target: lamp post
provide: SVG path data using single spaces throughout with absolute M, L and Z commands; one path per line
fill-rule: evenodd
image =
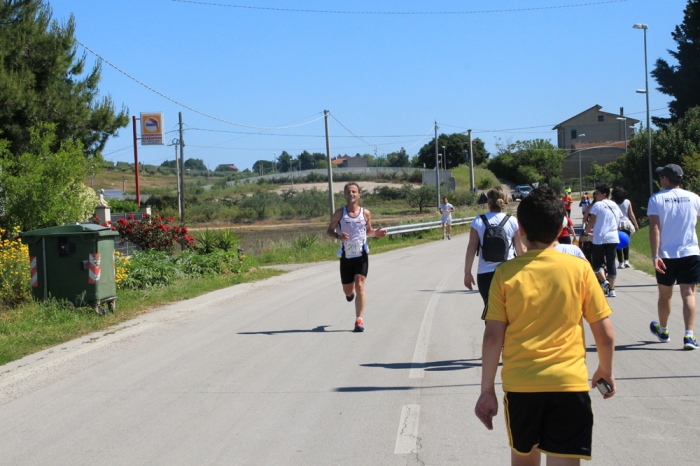
M 625 151 L 626 154 L 628 151 L 628 146 L 627 129 L 626 118 L 624 117 L 617 117 L 616 120 L 621 121 L 623 122 L 624 130 Z
M 446 146 L 443 145 L 442 147 L 443 149 L 443 166 L 446 171 L 446 166 L 447 162 L 446 157 L 446 149 L 445 151 Z
M 580 194 L 581 198 L 583 193 L 582 188 L 582 164 L 581 155 L 582 149 L 580 146 L 582 137 L 585 137 L 585 134 L 580 134 L 577 139 L 579 140 L 579 168 L 580 188 Z
M 648 26 L 648 24 L 638 23 L 632 26 L 635 29 L 642 29 L 644 32 L 644 44 L 645 66 L 645 90 L 637 90 L 637 93 L 642 93 L 646 94 L 646 102 L 647 124 L 648 146 L 649 181 L 650 193 L 651 197 L 653 194 L 653 182 L 652 171 L 651 148 L 651 137 L 649 96 L 648 75 L 647 52 L 647 41 L 646 37 Z

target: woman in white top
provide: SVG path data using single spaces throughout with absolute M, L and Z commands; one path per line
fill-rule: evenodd
M 611 189 L 605 184 L 597 185 L 594 195 L 596 201 L 589 210 L 589 223 L 586 228 L 593 231 L 592 245 L 592 266 L 601 281 L 601 285 L 607 292 L 607 297 L 616 297 L 615 284 L 617 274 L 615 266 L 615 251 L 619 243 L 618 228 L 622 214 L 616 203 L 608 199 Z M 607 280 L 603 265 L 604 260 L 607 268 Z M 583 231 L 582 236 L 589 233 Z
M 618 206 L 622 214 L 622 218 L 620 221 L 619 229 L 627 233 L 630 237 L 635 232 L 640 230 L 629 199 L 627 199 L 628 193 L 623 187 L 615 187 L 612 191 L 612 199 Z M 622 249 L 617 249 L 618 268 L 630 268 L 629 257 L 629 245 Z
M 464 284 L 470 291 L 476 283 L 485 305 L 487 304 L 490 285 L 496 268 L 501 262 L 486 262 L 481 253 L 479 259 L 476 282 L 472 274 L 472 265 L 477 252 L 482 244 L 486 227 L 480 215 L 473 220 L 471 227 L 469 244 L 466 253 L 464 275 Z M 484 215 L 491 226 L 498 226 L 508 217 L 502 227 L 506 236 L 510 241 L 508 248 L 507 259 L 511 259 L 516 255 L 521 255 L 525 252 L 525 248 L 517 232 L 519 228 L 517 220 L 504 212 L 507 198 L 501 186 L 489 190 L 487 194 L 487 203 L 490 211 Z

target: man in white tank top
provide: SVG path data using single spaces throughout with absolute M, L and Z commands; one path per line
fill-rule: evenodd
M 369 211 L 359 205 L 361 190 L 357 183 L 352 182 L 345 185 L 344 190 L 344 196 L 346 200 L 346 206 L 335 211 L 327 230 L 327 235 L 334 239 L 339 239 L 341 243 L 338 252 L 340 259 L 340 270 L 342 287 L 348 303 L 355 299 L 356 317 L 354 331 L 359 332 L 364 331 L 363 317 L 366 300 L 364 284 L 368 271 L 368 256 L 369 248 L 366 242 L 367 237 L 384 238 L 388 232 L 383 229 L 374 230 L 371 225 L 371 216 Z

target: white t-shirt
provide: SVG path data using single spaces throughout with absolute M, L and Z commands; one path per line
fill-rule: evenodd
M 508 260 L 515 258 L 515 251 L 512 240 L 519 230 L 517 219 L 511 216 L 503 227 L 508 238 L 511 238 L 511 244 L 508 255 Z M 501 262 L 485 262 L 481 253 L 479 259 L 477 274 L 493 272 Z M 483 245 L 483 238 L 486 227 L 479 215 L 472 221 L 471 228 L 476 230 L 479 236 L 479 242 Z M 502 221 L 506 214 L 498 212 L 488 212 L 485 215 L 489 223 L 494 226 L 498 225 Z
M 587 260 L 585 256 L 579 247 L 572 244 L 559 244 L 554 247 L 555 251 L 556 250 L 563 253 L 578 257 L 584 260 Z
M 659 256 L 663 258 L 678 258 L 696 255 L 700 255 L 696 230 L 697 217 L 700 216 L 700 197 L 693 193 L 679 188 L 662 191 L 651 197 L 649 201 L 647 215 L 659 216 L 660 228 L 660 241 Z
M 442 215 L 442 221 L 444 222 L 449 219 L 451 220 L 451 211 L 455 209 L 454 208 L 452 204 L 449 203 L 445 204 L 440 204 L 440 207 Z
M 607 198 L 592 205 L 589 211 L 589 215 L 595 215 L 596 219 L 594 227 L 593 244 L 597 245 L 606 244 L 619 244 L 618 228 L 619 222 L 622 217 L 622 213 L 616 203 Z

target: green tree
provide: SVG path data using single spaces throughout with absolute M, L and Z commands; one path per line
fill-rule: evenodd
M 660 57 L 656 62 L 655 68 L 651 73 L 659 85 L 658 90 L 674 98 L 669 104 L 670 118 L 653 118 L 654 124 L 662 127 L 672 122 L 674 123 L 684 116 L 689 109 L 700 105 L 700 0 L 688 0 L 684 13 L 684 18 L 682 24 L 676 26 L 672 36 L 677 45 L 677 51 L 668 50 L 669 54 L 677 61 L 678 65 L 670 65 Z
M 184 165 L 185 169 L 207 171 L 207 168 L 203 160 L 190 158 L 184 161 Z
M 419 212 L 422 213 L 422 209 L 428 206 L 435 205 L 436 199 L 436 190 L 435 186 L 428 185 L 424 185 L 417 189 L 413 190 L 410 194 L 409 201 L 409 205 L 412 207 L 419 207 Z
M 257 192 L 250 196 L 246 196 L 241 200 L 240 205 L 241 208 L 253 210 L 256 214 L 258 219 L 264 219 L 269 213 L 272 207 L 280 203 L 281 201 L 281 196 L 275 192 L 271 191 L 265 191 L 261 192 Z
M 316 217 L 325 214 L 329 204 L 327 192 L 320 191 L 313 187 L 312 189 L 303 191 L 294 196 L 292 203 L 296 210 L 303 215 L 309 217 Z
M 8 149 L 14 155 L 29 153 L 33 135 L 28 131 L 38 123 L 53 123 L 55 130 L 53 151 L 66 141 L 79 141 L 86 158 L 95 157 L 103 148 L 109 137 L 117 134 L 119 128 L 129 125 L 128 110 L 123 107 L 118 113 L 110 96 L 98 99 L 101 68 L 99 63 L 95 64 L 90 71 L 85 72 L 86 55 L 77 58 L 77 49 L 74 37 L 75 21 L 72 15 L 66 22 L 60 24 L 51 18 L 51 10 L 46 0 L 5 0 L 0 3 L 0 129 L 2 137 L 10 141 Z
M 664 129 L 652 131 L 652 168 L 672 163 L 680 165 L 684 171 L 683 187 L 700 193 L 700 134 L 700 106 L 689 110 L 675 123 L 671 123 Z M 650 196 L 648 151 L 646 131 L 641 131 L 630 140 L 628 153 L 624 154 L 615 161 L 604 168 L 614 179 L 615 185 L 623 186 L 628 192 L 635 208 L 643 213 L 646 208 Z M 658 191 L 658 179 L 653 179 Z
M 438 135 L 438 153 L 443 154 L 443 146 L 445 146 L 444 152 L 447 152 L 447 169 L 454 168 L 464 163 L 468 163 L 469 137 L 463 133 L 455 133 L 450 135 L 442 134 Z M 435 137 L 430 142 L 424 145 L 420 150 L 417 156 L 417 160 L 414 160 L 414 166 L 418 167 L 435 168 Z M 489 159 L 489 153 L 486 151 L 484 143 L 480 138 L 474 138 L 472 142 L 474 153 L 474 164 L 478 165 Z
M 386 162 L 387 166 L 392 167 L 406 167 L 410 166 L 409 157 L 404 148 L 402 147 L 399 151 L 390 153 L 386 157 Z
M 24 231 L 40 228 L 55 226 L 89 219 L 97 200 L 95 192 L 83 184 L 89 163 L 85 158 L 80 142 L 64 141 L 54 150 L 57 138 L 54 125 L 43 124 L 29 129 L 28 151 L 18 155 L 12 154 L 10 140 L 0 140 L 0 205 L 4 210 L 4 215 L 0 219 L 0 225 L 5 228 L 17 225 Z
M 256 175 L 273 173 L 274 169 L 274 162 L 267 160 L 257 160 L 253 165 L 252 170 Z
M 549 140 L 539 139 L 519 141 L 513 143 L 507 142 L 498 145 L 499 149 L 498 155 L 489 159 L 488 168 L 498 177 L 504 178 L 516 183 L 528 183 L 539 182 L 551 184 L 555 180 L 562 179 L 562 164 L 566 154 L 563 150 L 556 148 Z

